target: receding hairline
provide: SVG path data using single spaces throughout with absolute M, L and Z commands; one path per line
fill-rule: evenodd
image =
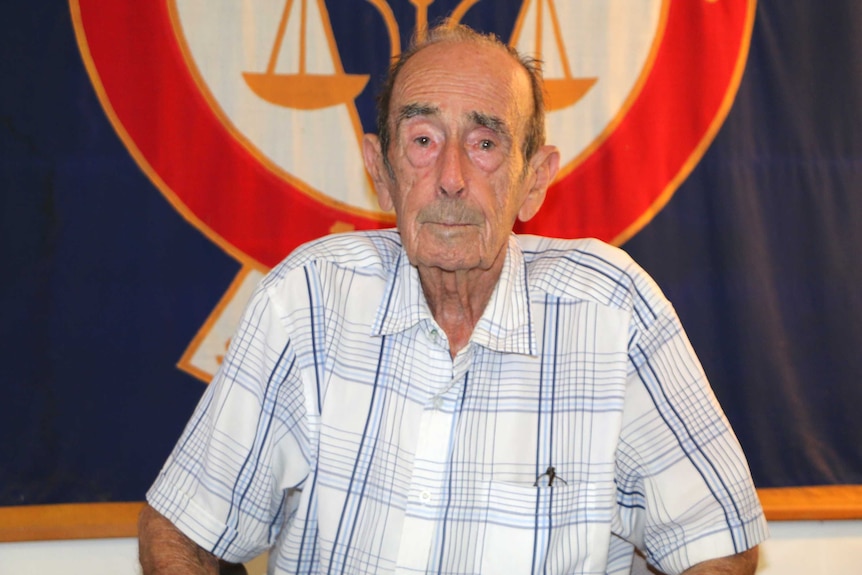
M 399 85 L 404 72 L 418 56 L 436 48 L 461 44 L 468 47 L 475 46 L 483 46 L 507 56 L 509 60 L 527 82 L 526 87 L 530 91 L 530 80 L 536 69 L 541 70 L 539 62 L 533 59 L 521 56 L 517 51 L 501 41 L 494 34 L 484 34 L 463 26 L 459 25 L 454 27 L 445 27 L 432 30 L 427 38 L 419 44 L 410 48 L 397 62 L 389 72 L 395 76 L 391 78 L 392 86 L 392 94 Z

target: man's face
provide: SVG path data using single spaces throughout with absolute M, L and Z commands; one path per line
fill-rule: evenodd
M 366 161 L 374 178 L 384 210 L 394 207 L 401 236 L 411 263 L 419 267 L 433 267 L 448 271 L 491 269 L 502 256 L 516 218 L 529 219 L 538 208 L 530 192 L 536 181 L 535 171 L 527 170 L 521 151 L 526 125 L 532 111 L 532 100 L 529 77 L 521 65 L 498 46 L 443 42 L 429 46 L 414 55 L 401 69 L 392 94 L 389 120 L 392 139 L 388 155 L 392 173 L 380 166 L 379 147 L 375 139 L 366 141 Z M 373 146 L 377 148 L 377 160 L 373 159 Z

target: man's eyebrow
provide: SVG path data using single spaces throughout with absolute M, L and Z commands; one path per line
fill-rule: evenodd
M 439 108 L 430 105 L 415 103 L 408 104 L 400 108 L 395 119 L 396 127 L 404 120 L 419 116 L 431 116 L 439 113 Z
M 510 137 L 511 133 L 508 126 L 501 118 L 481 113 L 481 112 L 474 111 L 470 113 L 470 119 L 476 124 L 503 136 Z

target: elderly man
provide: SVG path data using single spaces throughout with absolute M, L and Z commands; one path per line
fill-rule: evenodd
M 539 70 L 497 40 L 457 27 L 436 29 L 395 63 L 380 101 L 379 135 L 364 138 L 363 155 L 384 209 L 395 208 L 398 229 L 330 236 L 299 248 L 267 276 L 253 296 L 226 359 L 151 491 L 141 519 L 141 559 L 146 573 L 216 573 L 219 559 L 240 563 L 270 548 L 270 573 L 629 574 L 636 548 L 654 567 L 667 573 L 753 573 L 765 525 L 743 454 L 714 397 L 673 310 L 652 281 L 622 251 L 594 240 L 564 240 L 512 235 L 514 222 L 535 216 L 558 169 L 559 152 L 544 143 L 544 114 Z

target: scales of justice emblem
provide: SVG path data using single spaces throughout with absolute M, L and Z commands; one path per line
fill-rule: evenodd
M 282 12 L 275 39 L 265 72 L 244 72 L 243 76 L 249 87 L 261 98 L 278 106 L 304 110 L 315 110 L 350 103 L 365 89 L 369 79 L 368 74 L 348 74 L 339 70 L 326 73 L 311 73 L 308 69 L 308 36 L 309 0 L 299 0 L 299 31 L 296 54 L 298 70 L 293 73 L 278 73 L 276 68 L 296 0 L 287 0 Z M 563 78 L 547 78 L 546 87 L 549 111 L 565 108 L 575 103 L 596 82 L 596 78 L 574 78 L 569 63 L 554 0 L 538 0 L 535 4 L 535 15 L 531 18 L 536 29 L 533 36 L 534 48 L 531 52 L 537 59 L 542 60 L 544 13 L 547 9 L 556 55 L 562 66 Z M 378 11 L 386 23 L 392 59 L 400 53 L 400 32 L 389 5 L 382 0 L 368 0 Z M 416 33 L 419 41 L 424 40 L 428 22 L 428 10 L 435 0 L 410 0 L 416 11 Z M 451 24 L 460 23 L 467 11 L 481 0 L 461 0 L 449 16 Z M 328 39 L 333 36 L 319 1 L 317 5 L 318 27 L 323 30 Z M 327 47 L 333 63 L 339 59 L 331 42 Z M 521 35 L 519 27 L 513 32 L 512 44 L 517 46 Z M 533 2 L 529 1 L 522 3 L 522 13 L 526 16 Z
M 496 34 L 520 51 L 543 61 L 548 109 L 547 138 L 561 150 L 562 169 L 539 216 L 517 231 L 565 237 L 592 236 L 619 244 L 638 231 L 661 208 L 701 156 L 726 115 L 741 74 L 753 20 L 754 0 L 171 0 L 139 4 L 70 0 L 79 46 L 105 110 L 132 155 L 162 193 L 189 222 L 242 263 L 242 269 L 178 363 L 179 368 L 207 382 L 215 374 L 250 293 L 266 271 L 301 243 L 332 232 L 393 226 L 394 214 L 381 212 L 361 158 L 361 134 L 374 130 L 373 98 L 388 64 L 415 30 L 420 37 L 427 26 L 445 18 Z M 159 109 L 147 96 L 160 90 L 171 94 Z M 679 87 L 694 80 L 700 87 L 696 98 Z M 129 58 L 153 62 L 153 66 L 128 66 Z M 153 126 L 174 124 L 169 138 Z M 120 42 L 125 60 L 117 57 Z
M 283 2 L 216 3 L 193 0 L 175 0 L 170 4 L 174 26 L 185 58 L 209 104 L 229 131 L 263 164 L 310 197 L 345 214 L 392 222 L 392 214 L 382 214 L 362 163 L 360 143 L 363 132 L 374 130 L 370 113 L 360 114 L 356 102 L 359 97 L 368 101 L 375 90 L 368 73 L 345 73 L 332 21 L 361 4 L 371 6 L 389 45 L 384 61 L 399 55 L 404 34 L 392 6 L 384 0 L 346 1 L 328 8 L 324 0 L 287 0 Z M 523 52 L 543 60 L 548 71 L 546 85 L 550 113 L 563 112 L 570 132 L 558 134 L 571 148 L 584 147 L 599 134 L 600 124 L 587 126 L 587 110 L 579 112 L 574 106 L 597 84 L 599 70 L 572 70 L 568 53 L 583 53 L 582 47 L 565 38 L 566 21 L 583 21 L 587 16 L 581 2 L 566 2 L 562 13 L 557 6 L 558 0 L 528 0 L 521 2 L 497 2 L 520 8 L 511 14 L 511 29 L 500 35 Z M 637 34 L 629 34 L 635 20 L 620 20 L 619 33 L 641 39 L 615 79 L 606 78 L 607 90 L 593 103 L 603 102 L 619 108 L 623 95 L 630 93 L 643 69 L 660 23 L 662 0 L 627 0 L 641 6 L 633 15 L 642 18 Z M 478 0 L 392 0 L 410 8 L 420 39 L 429 21 L 429 11 L 439 5 L 452 8 L 441 13 L 457 24 L 483 3 Z M 368 226 L 340 217 L 334 229 Z M 326 170 L 319 157 L 312 155 L 317 150 L 326 153 Z M 559 117 L 548 126 L 561 125 Z M 611 91 L 618 97 L 607 99 Z

